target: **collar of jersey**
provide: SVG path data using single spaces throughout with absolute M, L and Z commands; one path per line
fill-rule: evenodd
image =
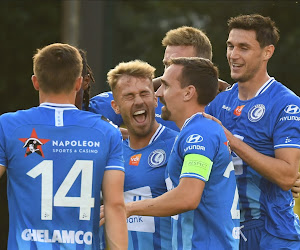
M 159 137 L 164 130 L 165 130 L 165 126 L 164 126 L 161 124 L 159 124 L 159 126 L 154 134 L 150 140 L 148 144 L 149 145 L 159 138 Z M 127 141 L 128 141 L 128 145 L 130 146 L 130 136 Z
M 57 108 L 67 110 L 74 109 L 78 109 L 75 105 L 71 104 L 64 104 L 52 103 L 44 102 L 39 105 L 39 107 L 42 107 L 52 109 L 59 109 Z
M 268 81 L 263 84 L 262 86 L 257 92 L 255 96 L 255 97 L 259 95 L 264 93 L 272 84 L 275 80 L 274 77 L 271 77 Z
M 181 129 L 182 130 L 193 118 L 197 115 L 201 115 L 202 117 L 202 112 L 198 112 L 192 115 L 192 116 L 185 120 L 185 121 Z
M 161 124 L 159 124 L 159 126 L 154 134 L 150 140 L 148 145 L 149 145 L 155 141 L 160 135 L 164 130 L 165 128 L 166 127 Z

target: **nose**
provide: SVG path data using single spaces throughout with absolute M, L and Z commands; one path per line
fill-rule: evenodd
M 157 97 L 159 97 L 163 96 L 163 88 L 162 90 L 163 86 L 164 85 L 160 85 L 160 86 L 155 93 L 156 98 Z
M 239 57 L 239 53 L 237 48 L 235 47 L 231 48 L 233 49 L 228 49 L 227 53 L 227 57 L 233 59 L 237 58 Z
M 145 101 L 143 99 L 140 95 L 136 95 L 134 99 L 134 104 L 137 105 L 141 104 Z

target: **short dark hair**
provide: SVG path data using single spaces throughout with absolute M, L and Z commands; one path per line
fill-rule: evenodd
M 279 40 L 280 37 L 278 28 L 276 26 L 275 22 L 269 17 L 265 17 L 261 15 L 257 14 L 251 14 L 249 15 L 240 15 L 236 17 L 231 17 L 228 21 L 228 28 L 229 32 L 233 29 L 255 30 L 256 34 L 256 38 L 259 43 L 261 48 L 263 48 L 266 46 L 271 45 L 271 44 L 275 46 Z
M 181 74 L 181 79 L 179 79 L 182 88 L 192 84 L 196 89 L 198 97 L 198 103 L 202 105 L 206 105 L 214 99 L 217 94 L 218 88 L 218 68 L 209 60 L 204 58 L 194 57 L 180 57 L 171 59 L 171 64 L 182 65 L 183 67 Z
M 33 71 L 39 82 L 40 89 L 47 93 L 58 93 L 67 92 L 71 91 L 74 86 L 76 79 L 81 76 L 82 70 L 82 58 L 77 48 L 67 44 L 55 43 L 44 47 L 43 49 L 38 49 L 36 53 L 33 57 Z

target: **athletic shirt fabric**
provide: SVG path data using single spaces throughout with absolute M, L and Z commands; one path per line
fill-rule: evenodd
M 206 107 L 206 112 L 218 118 L 231 133 L 259 152 L 270 157 L 275 157 L 275 149 L 284 148 L 300 148 L 300 98 L 274 78 L 270 78 L 259 90 L 254 98 L 246 101 L 240 100 L 238 96 L 238 83 L 234 84 L 231 89 L 221 93 Z M 274 236 L 285 239 L 294 240 L 300 240 L 300 233 L 299 218 L 293 211 L 294 201 L 291 191 L 285 191 L 259 174 L 233 152 L 233 159 L 240 199 L 241 217 L 241 222 L 261 218 L 265 220 L 265 229 Z
M 160 125 L 146 147 L 135 150 L 130 147 L 130 140 L 123 141 L 123 148 L 125 163 L 125 175 L 124 194 L 125 202 L 135 201 L 154 198 L 161 195 L 167 191 L 165 181 L 165 173 L 167 161 L 176 136 L 178 133 L 173 130 Z M 129 245 L 128 250 L 134 250 L 145 249 L 149 250 L 172 249 L 171 232 L 171 218 L 169 217 L 132 216 L 127 219 Z
M 166 180 L 168 191 L 178 186 L 180 178 L 196 178 L 202 181 L 206 181 L 202 196 L 201 201 L 196 209 L 178 215 L 172 216 L 172 237 L 173 249 L 182 249 L 186 250 L 193 249 L 238 249 L 239 239 L 239 219 L 238 196 L 234 173 L 234 169 L 226 137 L 222 127 L 214 121 L 204 118 L 201 113 L 197 113 L 185 121 L 172 150 L 167 166 L 167 173 Z M 196 172 L 185 173 L 181 173 L 185 156 L 189 154 L 196 154 L 204 156 L 208 158 L 212 161 L 212 168 L 208 181 L 202 176 Z
M 97 115 L 84 111 L 78 110 L 74 105 L 62 104 L 43 103 L 38 107 L 6 114 L 0 116 L 0 164 L 6 167 L 8 179 L 8 197 L 10 221 L 9 230 L 8 249 L 14 250 L 19 249 L 25 250 L 38 249 L 46 250 L 51 249 L 99 249 L 99 233 L 100 193 L 104 171 L 113 170 L 125 171 L 122 152 L 122 141 L 120 131 Z

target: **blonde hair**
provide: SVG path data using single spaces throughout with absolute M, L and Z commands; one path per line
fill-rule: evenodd
M 162 41 L 162 45 L 166 47 L 167 46 L 192 46 L 195 48 L 197 55 L 194 56 L 206 58 L 207 59 L 212 60 L 212 47 L 211 43 L 209 39 L 205 33 L 199 29 L 192 27 L 187 26 L 184 26 L 168 31 Z
M 119 63 L 115 68 L 110 70 L 107 74 L 107 80 L 110 87 L 112 91 L 114 90 L 119 79 L 124 75 L 150 79 L 151 80 L 151 82 L 154 77 L 155 68 L 146 62 L 139 60 L 134 60 L 132 61 Z

